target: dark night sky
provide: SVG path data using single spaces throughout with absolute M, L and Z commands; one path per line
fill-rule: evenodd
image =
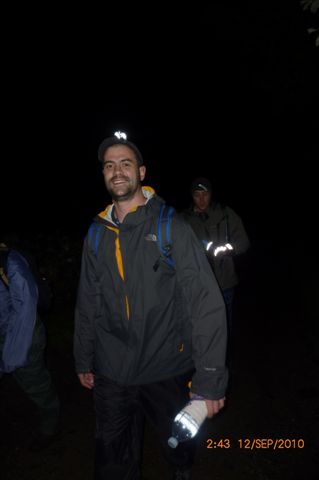
M 198 174 L 210 176 L 221 199 L 238 211 L 253 231 L 256 225 L 289 225 L 309 208 L 315 182 L 314 167 L 318 154 L 318 50 L 306 29 L 310 18 L 297 5 L 283 2 L 280 6 L 266 2 L 251 7 L 217 1 L 213 6 L 176 14 L 164 11 L 145 12 L 149 20 L 136 23 L 130 20 L 130 13 L 99 18 L 101 13 L 81 11 L 69 19 L 55 12 L 57 19 L 49 25 L 44 21 L 23 35 L 20 31 L 16 49 L 8 58 L 7 78 L 8 88 L 3 91 L 5 107 L 3 111 L 6 151 L 2 161 L 6 177 L 6 200 L 1 206 L 5 229 L 53 229 L 60 227 L 72 231 L 84 230 L 93 217 L 108 201 L 96 156 L 100 141 L 117 129 L 126 130 L 142 151 L 148 168 L 146 183 L 151 185 L 170 203 L 179 208 L 187 206 L 189 181 Z M 305 187 L 306 196 L 300 193 Z

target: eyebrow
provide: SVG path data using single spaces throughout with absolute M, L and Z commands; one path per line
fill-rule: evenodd
M 130 158 L 124 158 L 119 161 L 120 164 L 124 162 L 129 162 L 133 164 L 134 162 L 134 160 Z M 103 166 L 107 165 L 105 164 L 110 164 L 110 163 L 112 164 L 117 163 L 113 160 L 106 160 L 105 162 L 104 160 Z

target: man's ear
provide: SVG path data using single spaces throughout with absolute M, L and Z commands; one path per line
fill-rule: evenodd
M 140 181 L 143 181 L 145 177 L 146 171 L 146 167 L 143 165 L 139 167 L 140 179 Z

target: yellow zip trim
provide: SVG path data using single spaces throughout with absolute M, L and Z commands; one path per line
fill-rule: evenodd
M 121 278 L 124 282 L 124 272 L 123 261 L 120 247 L 119 234 L 119 229 L 115 227 L 113 227 L 107 226 L 108 229 L 113 231 L 117 234 L 115 241 L 115 253 L 117 264 L 118 270 Z M 130 311 L 128 299 L 127 294 L 125 297 L 125 305 L 127 317 L 129 320 L 130 316 Z
M 148 186 L 143 186 L 142 188 L 143 192 L 144 190 L 153 195 L 154 193 L 155 195 L 155 191 L 152 187 Z
M 108 228 L 108 229 L 113 231 L 117 234 L 115 235 L 119 235 L 119 229 L 116 227 L 112 227 L 108 225 L 105 227 Z
M 127 294 L 125 297 L 126 307 L 126 311 L 128 319 L 130 319 L 130 309 Z
M 109 211 L 112 205 L 108 205 L 104 210 L 105 211 L 100 212 L 98 215 L 100 218 L 105 219 L 105 217 L 107 217 Z
M 118 266 L 119 273 L 123 281 L 124 281 L 124 274 L 123 261 L 120 248 L 119 236 L 117 236 L 115 241 L 116 253 L 117 266 Z
M 118 269 L 120 275 L 123 281 L 124 279 L 124 273 L 123 262 L 120 248 L 119 237 L 119 229 L 115 227 L 107 226 L 108 229 L 114 232 L 115 232 L 116 236 L 115 243 L 115 252 Z

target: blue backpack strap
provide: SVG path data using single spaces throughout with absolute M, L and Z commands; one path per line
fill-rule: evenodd
M 94 222 L 93 222 L 90 227 L 88 231 L 88 242 L 90 246 L 93 250 L 95 255 L 97 255 L 99 244 L 100 233 L 102 228 L 102 224 Z
M 165 261 L 169 266 L 174 267 L 175 265 L 171 255 L 172 250 L 171 237 L 171 217 L 175 210 L 164 203 L 161 207 L 160 212 L 158 217 L 157 228 L 157 239 L 160 252 Z

